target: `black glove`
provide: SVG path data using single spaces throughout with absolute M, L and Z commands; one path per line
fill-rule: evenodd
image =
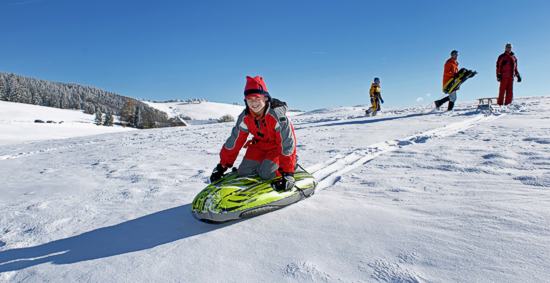
M 293 188 L 295 183 L 294 174 L 292 173 L 283 173 L 282 177 L 278 180 L 277 180 L 272 183 L 273 188 L 277 191 L 289 191 Z
M 217 181 L 223 177 L 224 173 L 227 169 L 227 168 L 222 166 L 221 164 L 217 164 L 216 168 L 213 171 L 210 177 L 211 184 Z
M 502 78 L 502 75 L 501 74 L 497 74 L 497 81 L 500 82 Z
M 519 73 L 515 76 L 517 76 L 517 81 L 518 83 L 522 81 L 522 79 Z
M 383 105 L 384 104 L 384 100 L 380 97 L 380 101 Z

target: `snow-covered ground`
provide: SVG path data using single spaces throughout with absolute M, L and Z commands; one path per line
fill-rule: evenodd
M 191 200 L 206 184 L 209 174 L 217 162 L 220 147 L 230 133 L 232 123 L 158 129 L 0 146 L 0 280 L 38 282 L 333 282 L 546 282 L 550 273 L 550 118 L 550 97 L 519 98 L 514 107 L 500 115 L 485 116 L 475 111 L 472 103 L 461 103 L 453 113 L 429 113 L 428 109 L 414 108 L 389 111 L 372 118 L 362 117 L 364 109 L 357 107 L 318 110 L 294 117 L 300 162 L 320 180 L 319 189 L 313 197 L 278 211 L 247 220 L 219 225 L 206 224 L 195 220 L 190 213 Z
M 239 115 L 244 109 L 244 105 L 231 104 L 212 102 L 189 103 L 183 102 L 164 102 L 156 103 L 157 102 L 142 101 L 150 106 L 155 108 L 168 114 L 169 117 L 175 117 L 180 116 L 192 120 L 187 120 L 187 124 L 197 125 L 202 124 L 217 123 L 217 120 L 226 115 L 230 115 L 236 120 Z M 301 113 L 294 111 L 289 111 L 289 116 L 294 116 Z
M 0 101 L 0 145 L 13 144 L 34 141 L 75 137 L 132 130 L 131 128 L 98 126 L 94 124 L 95 115 L 86 114 L 81 111 L 61 109 L 27 104 Z M 35 123 L 34 120 L 42 120 L 44 123 Z M 45 123 L 49 121 L 56 123 Z
M 146 101 L 142 101 L 150 106 L 155 108 L 168 114 L 169 117 L 175 117 L 180 116 L 192 119 L 187 122 L 190 124 L 195 124 L 215 123 L 215 121 L 225 115 L 231 115 L 235 120 L 243 110 L 245 106 L 231 104 L 212 102 L 189 103 L 183 102 L 174 102 L 158 103 Z

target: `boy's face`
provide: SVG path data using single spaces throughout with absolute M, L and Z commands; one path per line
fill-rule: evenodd
M 268 98 L 264 96 L 247 96 L 246 98 L 246 102 L 250 110 L 257 114 L 260 114 L 266 105 Z

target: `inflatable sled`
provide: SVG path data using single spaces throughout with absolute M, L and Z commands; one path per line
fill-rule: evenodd
M 222 222 L 247 218 L 273 211 L 297 202 L 310 196 L 313 195 L 317 182 L 313 176 L 302 168 L 300 166 L 294 175 L 296 181 L 294 188 L 289 191 L 276 191 L 271 185 L 272 181 L 279 179 L 279 177 L 273 180 L 263 180 L 257 176 L 253 177 L 239 177 L 235 171 L 227 174 L 221 179 L 209 185 L 198 194 L 193 201 L 192 206 L 192 212 L 194 216 L 200 220 L 207 222 Z
M 470 70 L 463 68 L 461 68 L 456 75 L 456 76 L 448 81 L 447 82 L 444 87 L 443 90 L 444 93 L 447 94 L 451 93 L 459 88 L 462 83 L 463 83 L 468 79 L 475 76 L 477 73 L 476 71 Z

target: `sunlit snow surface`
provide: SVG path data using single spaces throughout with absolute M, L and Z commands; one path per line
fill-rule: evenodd
M 0 281 L 59 282 L 457 282 L 545 282 L 550 272 L 550 97 L 516 99 L 515 105 L 495 116 L 477 113 L 472 103 L 459 104 L 455 112 L 434 112 L 420 108 L 399 109 L 380 113 L 377 117 L 363 117 L 364 108 L 345 107 L 315 111 L 292 117 L 297 131 L 299 161 L 319 178 L 319 189 L 313 197 L 281 210 L 243 221 L 217 225 L 198 222 L 190 213 L 191 200 L 206 184 L 211 171 L 218 161 L 219 150 L 234 124 L 226 123 L 125 132 L 0 146 Z
M 109 127 L 105 126 L 98 126 L 94 124 L 95 116 L 76 110 L 70 110 L 26 104 L 0 101 L 0 145 L 13 144 L 35 141 L 54 139 L 58 139 L 117 132 L 134 130 L 131 128 L 125 128 L 118 126 Z M 35 123 L 35 120 L 40 120 L 45 123 Z

